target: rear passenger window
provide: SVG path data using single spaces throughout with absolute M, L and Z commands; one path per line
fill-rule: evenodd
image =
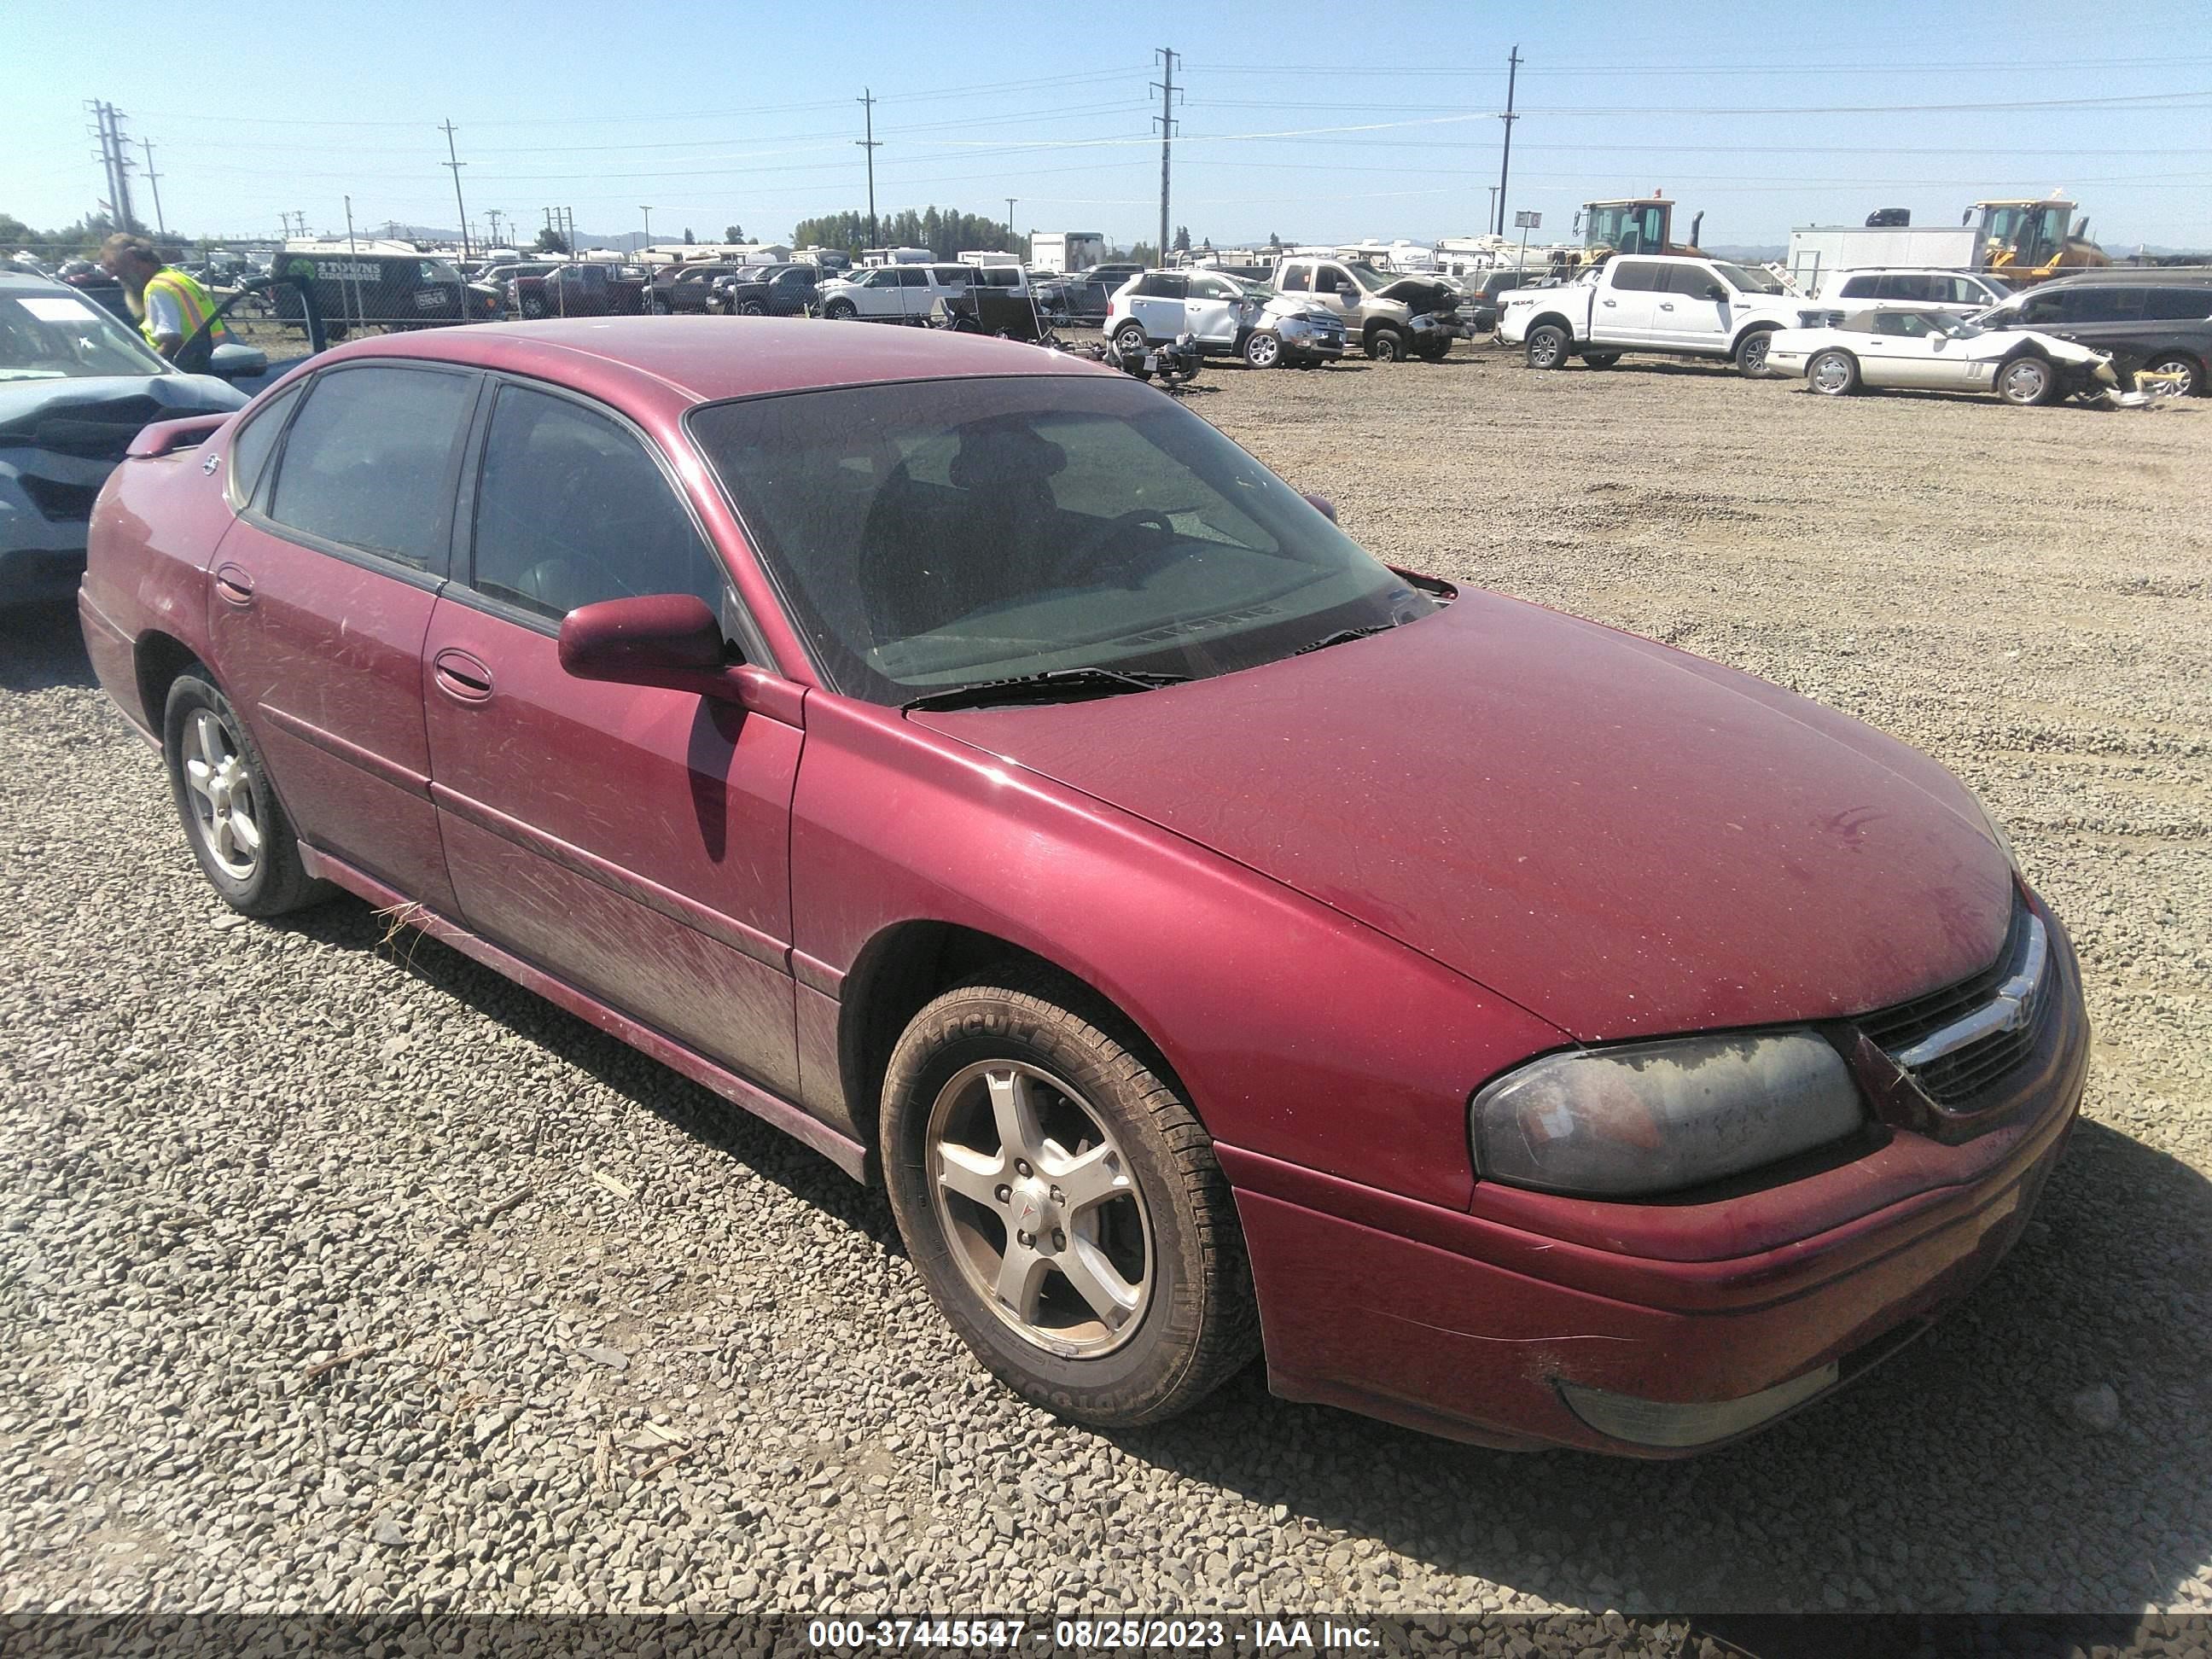
M 295 385 L 263 405 L 251 416 L 230 445 L 228 484 L 233 506 L 242 507 L 252 500 L 260 473 L 281 433 L 290 410 L 296 404 L 300 388 Z
M 1847 280 L 1841 291 L 1840 298 L 1864 298 L 1877 297 L 1878 278 L 1869 276 L 1856 276 Z
M 1663 287 L 1665 268 L 1652 261 L 1629 259 L 1613 261 L 1609 274 L 1609 285 L 1619 291 L 1655 291 Z
M 2212 285 L 2203 288 L 2172 288 L 2150 290 L 2143 314 L 2148 320 L 2202 320 L 2212 317 Z
M 479 592 L 556 620 L 576 607 L 611 599 L 666 593 L 694 593 L 720 614 L 725 586 L 722 568 L 666 478 L 638 439 L 620 423 L 568 399 L 509 385 L 501 390 L 488 437 L 476 499 L 471 585 Z
M 1295 266 L 1286 270 L 1281 283 L 1283 292 L 1309 292 L 1309 275 L 1306 268 Z
M 394 559 L 418 569 L 443 572 L 449 521 L 445 485 L 474 392 L 474 379 L 466 374 L 395 367 L 348 367 L 316 375 L 285 441 L 268 515 L 273 521 L 318 538 Z

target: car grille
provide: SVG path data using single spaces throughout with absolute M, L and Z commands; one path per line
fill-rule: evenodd
M 2030 1057 L 2055 1000 L 2051 993 L 2055 975 L 2044 924 L 2015 896 L 2013 917 L 2002 950 L 1989 968 L 1949 988 L 1859 1018 L 1862 1031 L 1895 1061 L 1931 1100 L 1946 1106 L 1960 1104 L 1988 1090 Z

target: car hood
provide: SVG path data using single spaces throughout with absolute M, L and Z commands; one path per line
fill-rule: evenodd
M 0 447 L 54 450 L 75 455 L 102 455 L 119 461 L 131 438 L 149 422 L 241 409 L 248 399 L 223 380 L 206 374 L 159 374 L 142 376 L 82 377 L 33 380 L 0 380 Z
M 1407 277 L 1389 283 L 1380 290 L 1377 297 L 1403 304 L 1414 312 L 1455 310 L 1461 295 L 1449 286 L 1428 278 Z
M 2010 918 L 2012 870 L 1970 795 L 1935 762 L 1874 730 L 1754 678 L 1633 636 L 1495 595 L 1468 593 L 1444 611 L 1395 630 L 1241 672 L 1134 695 L 1067 705 L 913 713 L 915 721 L 1206 846 L 1451 967 L 1584 1041 L 1840 1016 L 1902 1002 L 1972 975 L 1995 959 Z

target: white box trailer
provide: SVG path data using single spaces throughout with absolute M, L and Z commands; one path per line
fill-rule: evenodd
M 1087 269 L 1104 260 L 1106 246 L 1103 233 L 1078 232 L 1033 232 L 1030 233 L 1030 267 L 1037 270 L 1062 274 Z
M 1983 247 L 1978 231 L 1972 225 L 1912 227 L 1818 226 L 1792 229 L 1787 262 L 1790 281 L 1803 293 L 1814 292 L 1824 276 L 1840 270 L 1892 267 L 1978 270 L 1983 264 Z

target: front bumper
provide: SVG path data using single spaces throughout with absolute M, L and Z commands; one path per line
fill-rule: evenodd
M 1260 1298 L 1272 1389 L 1284 1397 L 1334 1405 L 1456 1439 L 1520 1449 L 1554 1444 L 1648 1458 L 1687 1455 L 1741 1437 L 1808 1404 L 1888 1357 L 1980 1282 L 2016 1240 L 2072 1127 L 2086 1076 L 2088 1033 L 2072 951 L 2053 923 L 2061 991 L 2033 1054 L 2007 1082 L 2009 1104 L 1979 1115 L 1996 1125 L 1956 1145 L 1890 1127 L 1879 1147 L 1784 1185 L 1705 1203 L 1644 1205 L 1595 1202 L 1480 1185 L 1468 1213 L 1422 1204 L 1224 1146 L 1218 1151 L 1237 1200 Z

